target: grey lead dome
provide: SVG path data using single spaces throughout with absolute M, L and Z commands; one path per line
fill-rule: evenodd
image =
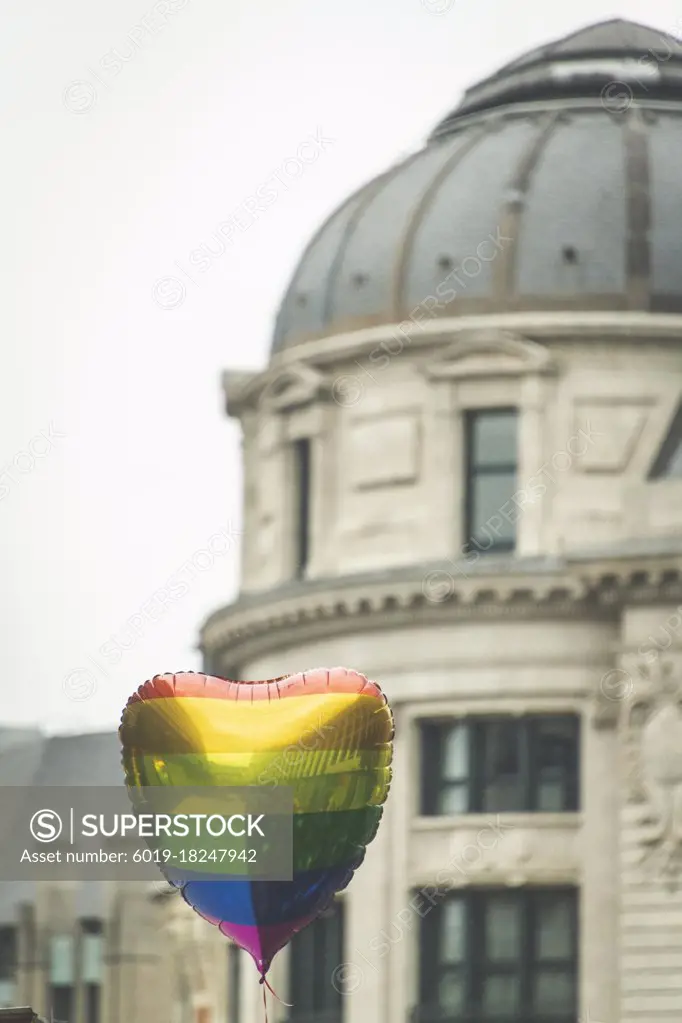
M 682 46 L 673 36 L 618 19 L 593 26 L 524 55 L 466 92 L 460 105 L 434 129 L 425 147 L 357 191 L 326 221 L 306 249 L 282 303 L 275 328 L 273 351 L 310 339 L 403 319 L 424 302 L 434 316 L 529 310 L 623 310 L 682 311 Z

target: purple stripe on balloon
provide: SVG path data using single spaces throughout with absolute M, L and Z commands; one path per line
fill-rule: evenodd
M 220 932 L 233 940 L 253 957 L 260 973 L 264 975 L 269 968 L 273 957 L 291 938 L 293 934 L 305 927 L 316 918 L 317 912 L 313 914 L 283 923 L 267 925 L 240 925 L 225 921 L 221 922 L 219 926 Z M 270 957 L 264 957 L 263 952 L 266 947 Z

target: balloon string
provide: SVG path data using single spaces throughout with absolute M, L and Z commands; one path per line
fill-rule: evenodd
M 264 1014 L 264 1023 L 268 1023 L 268 1019 L 267 1006 L 266 998 L 265 987 L 262 987 L 263 1002 Z
M 293 1007 L 293 1003 L 287 1003 L 282 1000 L 273 989 L 267 980 L 265 975 L 262 975 L 259 982 L 262 985 L 264 985 L 263 992 L 263 996 L 265 1001 L 265 986 L 269 990 L 272 995 L 283 1005 L 287 1007 Z

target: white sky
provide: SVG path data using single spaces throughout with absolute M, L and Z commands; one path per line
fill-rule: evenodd
M 98 652 L 219 529 L 240 527 L 239 433 L 222 413 L 219 379 L 222 368 L 262 368 L 279 299 L 310 233 L 350 191 L 416 146 L 470 84 L 531 47 L 600 19 L 623 16 L 674 32 L 681 12 L 674 0 L 517 4 L 491 0 L 431 0 L 431 11 L 419 0 L 264 0 L 119 0 L 113 5 L 87 0 L 23 0 L 5 8 L 0 43 L 0 80 L 3 102 L 2 371 L 0 375 L 0 471 L 0 523 L 3 612 L 0 640 L 3 703 L 0 724 L 38 724 L 54 732 L 116 727 L 125 701 L 138 685 L 157 672 L 200 668 L 196 630 L 206 614 L 234 597 L 237 574 L 236 545 L 203 573 L 181 573 L 187 588 L 113 665 Z M 174 264 L 194 273 L 188 257 L 317 130 L 334 141 L 220 257 L 192 284 Z M 166 310 L 153 301 L 172 302 L 174 285 L 155 285 L 171 275 L 185 282 L 184 302 Z M 41 454 L 48 445 L 33 438 L 51 429 L 62 435 L 32 469 L 26 446 Z M 153 5 L 176 8 L 164 27 Z

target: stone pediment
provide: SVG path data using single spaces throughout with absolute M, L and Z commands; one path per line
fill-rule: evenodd
M 276 369 L 271 368 L 261 373 L 253 373 L 238 371 L 226 371 L 223 375 L 223 387 L 228 415 L 238 418 L 246 408 L 259 408 L 269 412 L 286 412 L 311 403 L 328 392 L 328 380 L 323 374 L 309 366 L 299 363 L 284 368 Z
M 309 404 L 325 393 L 327 389 L 327 379 L 323 374 L 309 366 L 299 363 L 281 370 L 269 373 L 259 397 L 259 406 L 270 411 L 284 412 Z
M 554 371 L 554 366 L 548 351 L 545 347 L 510 331 L 483 329 L 462 331 L 453 342 L 443 349 L 424 366 L 424 373 L 432 379 L 453 379 L 478 377 L 517 376 L 529 374 L 546 374 Z

